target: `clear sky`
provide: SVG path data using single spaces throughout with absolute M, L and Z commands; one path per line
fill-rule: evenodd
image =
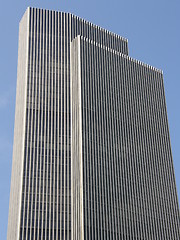
M 27 7 L 29 6 L 70 12 L 104 28 L 123 36 L 129 40 L 129 55 L 134 58 L 142 61 L 163 70 L 164 74 L 164 80 L 167 108 L 172 149 L 179 202 L 180 202 L 180 76 L 179 72 L 180 68 L 180 0 L 153 0 L 149 1 L 143 0 L 93 0 L 89 1 L 75 0 L 38 0 L 34 1 L 22 0 L 1 0 L 0 7 L 0 240 L 6 239 L 8 218 L 10 184 L 12 160 L 13 138 L 14 126 L 15 104 L 17 66 L 18 42 L 18 24 Z

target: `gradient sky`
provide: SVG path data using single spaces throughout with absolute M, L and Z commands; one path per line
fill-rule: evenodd
M 180 0 L 153 0 L 149 1 L 141 0 L 98 0 L 85 1 L 79 0 L 39 0 L 33 1 L 23 0 L 1 0 L 0 7 L 0 240 L 6 239 L 7 231 L 9 200 L 12 159 L 15 106 L 16 82 L 17 70 L 18 38 L 18 24 L 27 7 L 29 6 L 49 9 L 70 12 L 104 28 L 123 36 L 129 40 L 129 55 L 134 58 L 142 61 L 163 70 L 166 99 L 170 133 L 172 150 L 176 180 L 179 202 L 180 202 L 180 73 L 179 75 L 180 65 Z

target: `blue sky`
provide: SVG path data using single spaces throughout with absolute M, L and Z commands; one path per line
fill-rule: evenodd
M 70 1 L 60 0 L 39 0 L 33 1 L 23 0 L 2 0 L 0 7 L 0 103 L 0 240 L 6 239 L 8 216 L 9 199 L 12 157 L 14 122 L 17 67 L 18 39 L 18 25 L 21 18 L 27 7 L 30 6 L 70 12 L 111 31 L 129 39 L 129 55 L 164 71 L 164 81 L 168 116 L 171 142 L 179 201 L 180 203 L 180 76 L 179 72 L 180 68 L 180 30 L 179 26 L 180 20 L 180 0 L 153 0 L 149 1 L 141 0 L 108 0 L 95 0 L 88 1 L 76 0 Z

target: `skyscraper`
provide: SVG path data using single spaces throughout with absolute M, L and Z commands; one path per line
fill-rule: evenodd
M 99 27 L 69 13 L 28 8 L 20 22 L 19 35 L 18 69 L 12 174 L 8 226 L 8 240 L 35 239 L 164 239 L 180 239 L 180 219 L 167 118 L 163 81 L 163 75 L 161 71 L 134 59 L 128 56 L 128 43 L 126 39 Z

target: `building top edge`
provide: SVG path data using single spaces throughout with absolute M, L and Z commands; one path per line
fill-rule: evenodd
M 130 57 L 130 56 L 117 51 L 113 49 L 107 47 L 94 41 L 87 38 L 83 36 L 78 35 L 73 41 L 74 41 L 78 38 L 82 40 L 90 43 L 101 48 L 106 50 L 115 54 L 123 57 L 132 61 L 136 63 L 138 63 L 138 64 L 153 70 L 159 73 L 163 74 L 163 70 L 159 69 L 148 64 L 134 58 Z
M 74 14 L 69 12 L 60 11 L 56 10 L 47 9 L 32 7 L 29 6 L 27 9 L 28 11 L 28 9 L 37 10 L 49 11 L 51 12 L 64 13 L 72 16 L 76 18 L 82 20 L 80 21 L 85 21 L 85 23 L 89 24 L 95 27 L 95 28 L 99 28 L 99 29 L 108 33 L 117 37 L 118 38 L 119 38 L 123 41 L 127 42 L 128 44 L 128 39 L 117 34 L 104 28 L 97 25 L 93 23 L 92 23 L 89 21 Z

